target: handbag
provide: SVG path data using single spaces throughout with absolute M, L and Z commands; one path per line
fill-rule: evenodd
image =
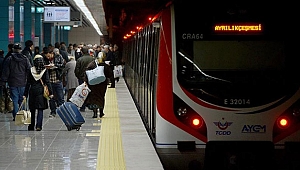
M 9 88 L 6 93 L 7 95 L 7 99 L 6 97 L 5 103 L 6 111 L 9 113 L 13 111 L 13 102 L 10 96 Z
M 106 78 L 104 74 L 104 66 L 98 66 L 98 64 L 97 60 L 95 60 L 96 66 L 97 67 L 91 70 L 87 70 L 86 73 L 88 81 L 89 86 L 90 85 L 95 85 L 103 82 L 107 79 Z
M 20 106 L 15 118 L 15 125 L 24 125 L 24 124 L 26 125 L 31 124 L 31 112 L 29 110 L 28 103 L 26 99 L 27 98 L 24 98 L 21 105 Z
M 69 100 L 73 103 L 78 107 L 81 107 L 83 104 L 88 95 L 91 91 L 88 87 L 86 83 L 82 83 L 81 85 L 77 86 L 74 92 Z
M 113 69 L 114 74 L 114 78 L 122 77 L 123 73 L 122 75 L 122 65 L 116 65 L 118 66 L 114 66 L 114 71 Z
M 43 96 L 47 99 L 49 100 L 51 98 L 49 97 L 50 93 L 48 87 L 48 86 L 43 83 L 42 79 L 40 79 L 41 82 L 44 88 L 44 91 Z
M 5 98 L 1 97 L 0 100 L 0 112 L 3 113 L 5 112 Z

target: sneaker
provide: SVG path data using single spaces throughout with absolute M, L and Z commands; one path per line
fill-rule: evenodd
M 37 126 L 36 131 L 41 131 L 43 129 L 38 127 Z

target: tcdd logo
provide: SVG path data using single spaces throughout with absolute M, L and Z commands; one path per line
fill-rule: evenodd
M 216 135 L 230 135 L 231 133 L 231 131 L 224 131 L 234 122 L 230 122 L 224 121 L 224 118 L 222 118 L 222 121 L 214 122 L 213 122 L 220 130 L 221 131 L 216 131 Z

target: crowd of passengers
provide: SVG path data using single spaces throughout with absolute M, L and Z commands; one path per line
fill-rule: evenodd
M 12 121 L 14 121 L 17 113 L 24 99 L 26 99 L 31 113 L 31 124 L 27 126 L 29 131 L 35 130 L 41 132 L 43 123 L 43 113 L 45 109 L 50 109 L 49 117 L 56 117 L 56 108 L 70 99 L 76 88 L 83 83 L 86 83 L 91 90 L 85 102 L 80 108 L 80 112 L 85 112 L 86 108 L 93 110 L 93 114 L 92 118 L 96 118 L 99 111 L 100 117 L 104 116 L 105 95 L 107 88 L 115 88 L 115 82 L 119 82 L 119 78 L 114 78 L 113 70 L 114 66 L 122 64 L 122 59 L 117 44 L 107 44 L 95 45 L 80 43 L 82 44 L 71 44 L 67 45 L 63 42 L 57 42 L 53 45 L 49 44 L 40 51 L 40 47 L 34 47 L 33 41 L 27 40 L 23 49 L 20 43 L 8 44 L 8 52 L 4 55 L 4 50 L 0 49 L 0 112 L 9 114 L 12 113 Z M 104 73 L 107 78 L 104 82 L 94 85 L 89 85 L 87 79 L 85 72 L 88 69 L 92 69 L 96 67 L 95 60 L 97 60 L 98 65 L 104 65 L 105 69 Z M 48 99 L 44 97 L 44 88 L 43 84 L 47 86 L 50 94 Z

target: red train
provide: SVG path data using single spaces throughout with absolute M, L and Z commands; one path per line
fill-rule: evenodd
M 223 2 L 205 2 L 176 0 L 167 4 L 153 19 L 150 23 L 143 24 L 138 31 L 125 39 L 123 45 L 123 57 L 126 64 L 124 78 L 140 112 L 141 116 L 166 169 L 211 169 L 224 168 L 228 170 L 245 169 L 288 169 L 298 167 L 300 155 L 300 76 L 298 42 L 294 41 L 297 30 L 291 21 L 296 21 L 296 10 L 292 9 L 295 5 L 284 3 L 258 4 L 251 1 Z

